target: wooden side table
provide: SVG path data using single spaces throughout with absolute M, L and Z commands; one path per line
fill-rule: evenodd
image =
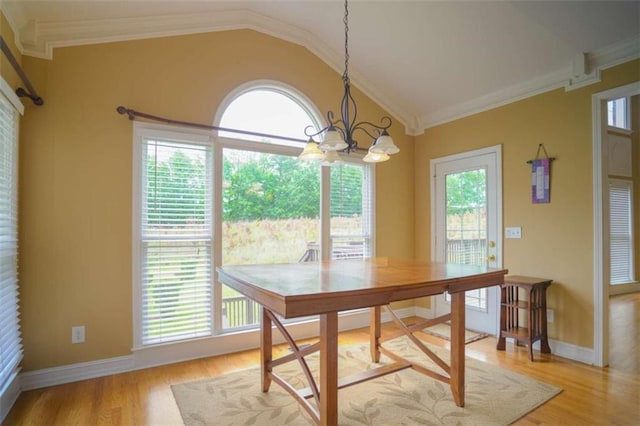
M 539 340 L 541 344 L 541 353 L 551 353 L 548 341 L 546 307 L 546 290 L 553 280 L 523 276 L 505 276 L 504 283 L 501 288 L 500 334 L 497 345 L 497 350 L 505 350 L 505 338 L 514 338 L 517 344 L 527 344 L 529 349 L 529 358 L 533 362 L 533 343 Z M 525 311 L 528 319 L 527 327 L 520 326 L 519 315 L 520 311 Z M 525 300 L 521 299 L 519 289 L 524 289 L 526 296 Z

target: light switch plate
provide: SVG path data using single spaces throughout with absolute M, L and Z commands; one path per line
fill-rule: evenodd
M 522 238 L 522 228 L 520 227 L 508 227 L 506 228 L 505 229 L 505 237 L 508 238 L 514 239 L 518 239 Z

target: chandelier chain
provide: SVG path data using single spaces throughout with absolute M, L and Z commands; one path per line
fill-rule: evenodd
M 344 47 L 345 53 L 345 65 L 344 69 L 343 80 L 345 83 L 349 83 L 348 66 L 349 59 L 348 42 L 348 29 L 349 31 L 348 22 L 348 17 L 349 13 L 348 8 L 348 0 L 345 0 L 344 10 L 345 9 L 343 21 L 345 29 L 345 43 Z
M 329 110 L 326 115 L 328 124 L 325 128 L 318 130 L 311 124 L 304 129 L 304 134 L 310 138 L 306 148 L 301 155 L 305 158 L 314 158 L 317 153 L 313 152 L 314 137 L 323 134 L 324 141 L 315 148 L 321 156 L 333 152 L 338 151 L 349 153 L 360 149 L 357 142 L 354 138 L 354 133 L 359 130 L 373 140 L 368 154 L 364 157 L 364 161 L 373 162 L 385 161 L 389 158 L 388 153 L 392 154 L 399 151 L 386 130 L 393 124 L 390 116 L 382 116 L 380 125 L 367 121 L 358 121 L 358 110 L 356 102 L 351 93 L 349 73 L 349 17 L 348 0 L 344 0 L 344 27 L 344 72 L 342 76 L 344 91 L 340 106 L 340 115 L 335 119 L 333 111 Z

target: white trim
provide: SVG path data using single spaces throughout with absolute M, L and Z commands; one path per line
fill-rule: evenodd
M 19 98 L 5 79 L 0 76 L 0 91 L 9 101 L 12 105 L 20 114 L 20 115 L 24 115 L 24 107 Z
M 605 260 L 605 254 L 608 250 L 608 241 L 604 232 L 606 225 L 604 211 L 604 207 L 608 202 L 607 191 L 604 191 L 604 184 L 608 179 L 606 167 L 607 152 L 604 148 L 604 134 L 608 128 L 604 105 L 607 100 L 640 94 L 640 82 L 635 82 L 627 85 L 601 92 L 592 95 L 592 132 L 593 172 L 593 238 L 594 242 L 593 255 L 593 270 L 594 280 L 593 284 L 594 310 L 594 335 L 593 364 L 602 367 L 608 365 L 609 359 L 608 319 L 609 311 L 609 286 L 606 277 L 608 273 L 608 266 Z
M 0 425 L 2 423 L 8 414 L 14 404 L 17 400 L 21 392 L 20 377 L 17 373 L 12 380 L 7 384 L 5 388 L 1 390 L 0 395 Z
M 193 348 L 184 347 L 180 348 L 176 345 L 167 345 L 137 351 L 131 355 L 32 371 L 20 374 L 21 391 L 24 391 L 122 373 L 195 359 L 231 353 L 243 350 L 259 348 L 258 330 L 191 342 Z M 593 350 L 550 339 L 552 354 L 588 364 L 593 360 Z M 370 322 L 368 309 L 339 315 L 339 330 L 342 331 L 369 326 Z M 286 327 L 297 339 L 317 336 L 317 320 Z M 416 316 L 427 318 L 434 318 L 431 309 L 420 307 L 410 307 L 393 311 L 401 318 Z M 242 342 L 247 339 L 241 334 L 255 334 L 252 346 Z M 282 343 L 279 333 L 274 333 L 274 342 Z M 389 315 L 383 311 L 382 322 L 390 321 Z M 535 342 L 534 349 L 539 350 L 539 342 Z
M 317 128 L 321 128 L 325 126 L 323 116 L 313 102 L 304 93 L 292 86 L 276 80 L 260 79 L 262 80 L 254 80 L 246 82 L 238 86 L 229 92 L 220 103 L 215 114 L 213 125 L 217 126 L 221 126 L 222 117 L 231 103 L 244 94 L 256 90 L 266 90 L 278 93 L 288 98 L 300 106 L 311 118 Z M 218 136 L 217 130 L 214 135 Z
M 29 21 L 20 32 L 20 46 L 22 54 L 52 60 L 54 48 L 163 37 L 242 29 L 250 29 L 305 47 L 341 75 L 343 71 L 343 58 L 341 54 L 329 48 L 325 42 L 309 31 L 246 9 L 239 9 L 196 14 L 166 15 L 129 18 L 119 18 L 50 22 Z M 416 121 L 409 112 L 392 103 L 357 71 L 351 71 L 351 82 L 384 109 L 396 117 L 405 128 L 406 134 L 415 134 L 416 129 L 408 124 Z
M 57 385 L 67 383 L 175 363 L 184 361 L 254 349 L 259 347 L 259 330 L 252 330 L 247 332 L 224 335 L 177 344 L 170 344 L 152 347 L 136 351 L 131 355 L 37 370 L 20 374 L 20 382 L 22 391 Z M 344 313 L 339 316 L 339 331 L 361 328 L 369 326 L 370 320 L 368 309 Z M 318 335 L 318 320 L 286 326 L 295 339 L 314 337 Z M 414 308 L 405 308 L 393 311 L 402 318 L 414 316 Z M 274 343 L 283 343 L 284 341 L 278 333 L 274 333 Z M 383 313 L 382 317 L 383 323 L 391 320 L 388 314 Z
M 569 68 L 565 68 L 540 77 L 504 88 L 480 97 L 476 98 L 429 113 L 422 116 L 418 119 L 418 128 L 423 130 L 496 108 L 502 106 L 563 87 L 566 83 L 570 72 Z
M 495 154 L 496 158 L 496 187 L 497 195 L 496 202 L 499 207 L 496 213 L 496 251 L 498 258 L 498 266 L 502 266 L 502 241 L 503 237 L 502 228 L 502 193 L 503 189 L 502 180 L 502 145 L 495 145 L 487 147 L 432 159 L 430 161 L 429 175 L 431 192 L 430 212 L 432 220 L 430 226 L 431 234 L 431 256 L 433 261 L 435 259 L 436 249 L 435 243 L 436 241 L 435 212 L 436 181 L 434 173 L 436 164 L 459 160 L 489 154 Z
M 16 44 L 22 54 L 52 60 L 54 48 L 210 32 L 243 29 L 250 29 L 303 46 L 340 74 L 343 70 L 342 55 L 328 47 L 326 43 L 309 31 L 246 9 L 220 11 L 198 14 L 189 14 L 51 22 L 28 21 L 18 32 L 14 24 L 25 20 L 19 15 L 19 8 L 2 6 L 8 21 L 16 36 Z M 562 87 L 568 91 L 599 82 L 602 70 L 636 59 L 640 56 L 640 37 L 634 37 L 585 55 L 587 75 L 574 76 L 572 66 L 568 66 L 545 75 L 475 99 L 417 117 L 407 108 L 393 101 L 357 70 L 351 71 L 351 82 L 370 98 L 397 119 L 405 128 L 405 134 L 415 136 L 422 134 L 425 129 L 485 111 Z
M 142 182 L 142 153 L 144 138 L 158 138 L 204 144 L 211 146 L 213 142 L 212 131 L 144 122 L 133 122 L 132 149 L 132 220 L 132 263 L 131 272 L 132 294 L 133 336 L 133 347 L 141 346 L 142 338 L 141 332 L 142 328 L 142 321 L 141 266 L 142 257 L 141 252 L 141 219 L 140 215 L 142 206 L 141 186 Z
M 549 339 L 549 344 L 551 351 L 554 356 L 557 356 L 580 362 L 589 365 L 593 364 L 594 357 L 594 349 L 583 347 L 552 339 Z M 539 351 L 540 349 L 540 341 L 536 341 L 533 345 L 533 349 Z
M 110 375 L 130 371 L 134 369 L 133 355 L 117 357 L 112 358 L 42 369 L 23 373 L 20 374 L 21 387 L 22 391 L 51 386 Z
M 433 310 L 429 308 L 419 306 L 415 306 L 414 309 L 415 316 L 422 317 L 420 318 L 430 319 L 435 318 L 435 314 Z
M 571 65 L 543 76 L 502 89 L 484 96 L 427 114 L 419 117 L 417 127 L 423 130 L 415 135 L 422 133 L 425 129 L 473 115 L 563 87 L 568 91 L 584 87 L 601 81 L 600 74 L 604 70 L 640 58 L 640 37 L 636 37 L 616 43 L 600 50 L 587 54 L 589 74 L 571 78 L 573 73 Z
M 630 283 L 611 285 L 609 285 L 609 296 L 614 296 L 640 292 L 640 282 L 632 282 Z

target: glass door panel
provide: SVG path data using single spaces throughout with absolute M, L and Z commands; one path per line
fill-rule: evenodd
M 433 259 L 440 262 L 485 265 L 497 268 L 501 263 L 500 236 L 501 186 L 499 178 L 500 148 L 493 147 L 432 160 L 433 175 L 432 180 L 433 196 L 434 243 Z M 497 333 L 498 323 L 498 292 L 496 287 L 466 292 L 466 323 L 468 328 L 493 334 Z M 447 314 L 451 308 L 448 296 L 439 296 L 432 298 L 435 302 L 435 316 Z

